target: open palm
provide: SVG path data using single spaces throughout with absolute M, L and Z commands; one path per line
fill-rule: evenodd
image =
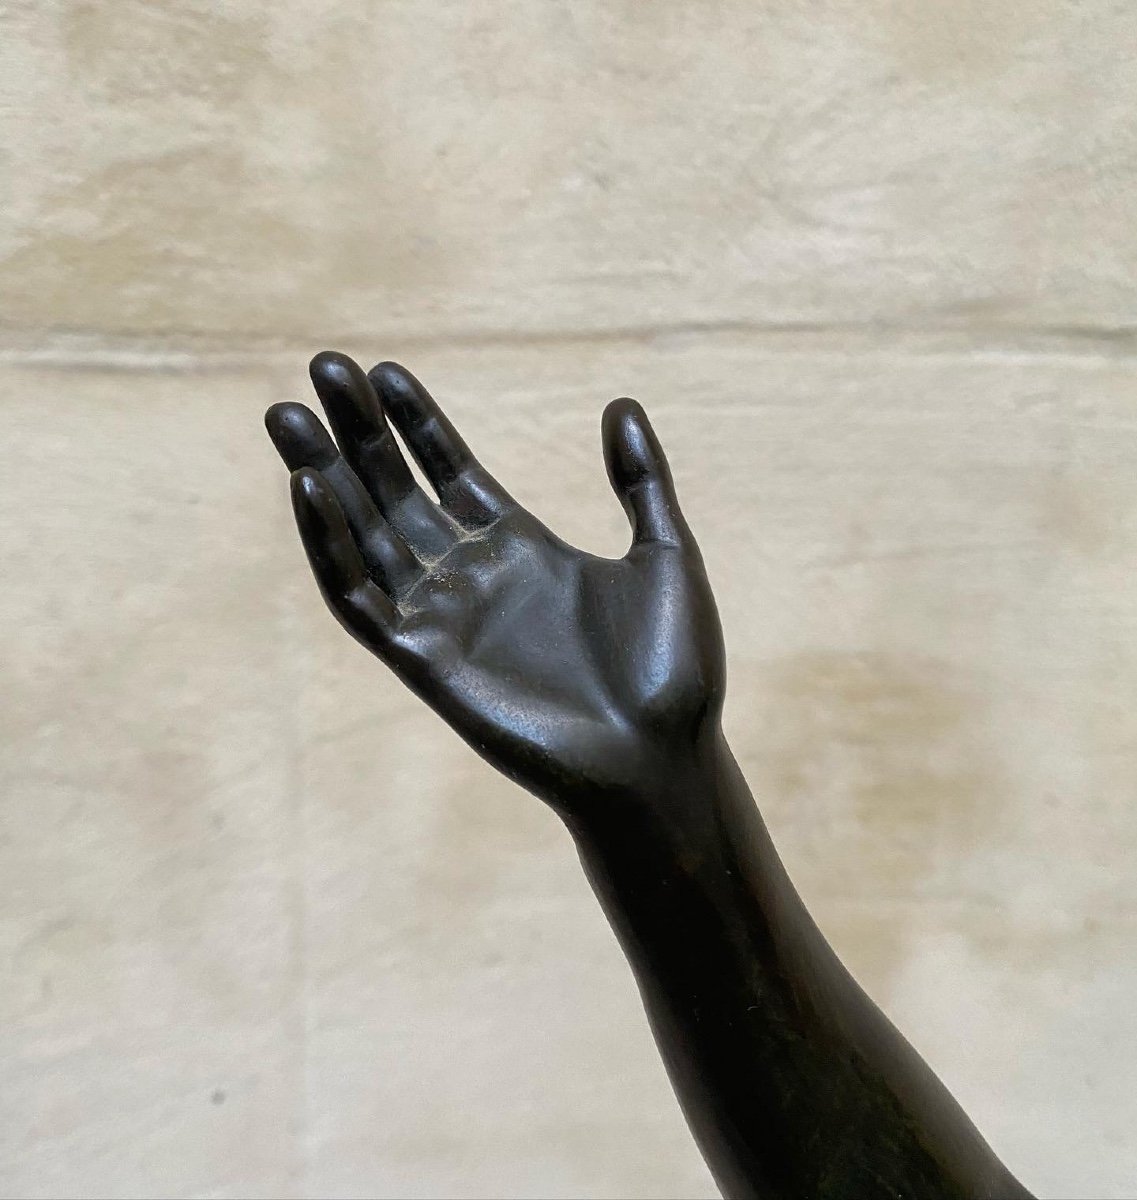
M 623 559 L 606 559 L 572 548 L 517 504 L 477 462 L 433 399 L 407 370 L 388 362 L 366 374 L 348 357 L 325 352 L 312 361 L 311 374 L 339 446 L 308 407 L 294 403 L 275 404 L 266 415 L 266 427 L 292 474 L 293 501 L 300 533 L 325 600 L 346 629 L 387 663 L 480 753 L 513 778 L 562 808 L 641 785 L 649 763 L 666 762 L 668 747 L 691 744 L 716 730 L 724 683 L 722 640 L 715 608 L 696 545 L 678 509 L 667 463 L 641 408 L 633 400 L 614 400 L 603 414 L 604 447 L 610 478 L 633 523 L 633 544 Z M 416 484 L 387 422 L 390 416 L 438 495 L 432 499 Z

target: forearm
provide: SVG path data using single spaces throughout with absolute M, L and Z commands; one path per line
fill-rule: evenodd
M 720 737 L 687 763 L 661 771 L 650 803 L 627 802 L 573 830 L 584 866 L 633 966 L 655 1035 L 688 1120 L 721 1189 L 732 1197 L 1025 1196 L 944 1087 L 844 969 L 810 918 L 784 871 L 740 772 Z

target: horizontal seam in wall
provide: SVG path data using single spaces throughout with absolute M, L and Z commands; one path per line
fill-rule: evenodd
M 476 350 L 514 349 L 531 350 L 623 344 L 665 352 L 681 352 L 713 345 L 735 345 L 773 355 L 940 357 L 1032 362 L 1051 361 L 1097 365 L 1106 362 L 1127 362 L 1137 358 L 1137 326 L 950 326 L 855 323 L 691 321 L 591 330 L 459 330 L 425 334 L 395 332 L 294 335 L 270 338 L 254 334 L 233 339 L 198 333 L 107 333 L 85 330 L 0 328 L 0 364 L 86 370 L 189 372 L 243 368 L 310 356 L 317 348 L 367 346 L 424 351 L 440 347 Z

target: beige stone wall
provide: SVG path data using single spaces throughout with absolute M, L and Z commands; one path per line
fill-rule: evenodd
M 324 345 L 407 362 L 443 398 L 487 464 L 563 535 L 615 554 L 627 535 L 601 466 L 596 422 L 605 400 L 626 392 L 643 400 L 666 443 L 721 601 L 730 650 L 729 730 L 791 871 L 839 953 L 955 1091 L 1011 1167 L 1040 1194 L 1126 1196 L 1137 1186 L 1137 569 L 1137 15 L 1114 0 L 817 0 L 443 2 L 439 0 L 0 0 L 0 403 L 4 411 L 0 866 L 0 1193 L 7 1195 L 713 1196 L 657 1059 L 628 973 L 556 819 L 484 766 L 341 632 L 320 605 L 291 526 L 285 479 L 259 424 L 267 402 L 306 395 L 305 360 Z

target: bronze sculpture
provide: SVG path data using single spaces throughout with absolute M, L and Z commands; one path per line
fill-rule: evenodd
M 324 352 L 310 370 L 336 441 L 307 407 L 294 403 L 275 404 L 265 416 L 269 433 L 290 471 L 297 525 L 324 598 L 338 619 L 499 770 L 550 804 L 571 831 L 587 875 L 633 967 L 655 1036 L 686 1117 L 721 1190 L 731 1197 L 1027 1197 L 938 1079 L 848 974 L 806 911 L 786 874 L 720 728 L 726 660 L 716 609 L 695 541 L 681 514 L 666 461 L 643 411 L 630 399 L 615 400 L 603 414 L 603 437 L 609 477 L 633 524 L 633 545 L 618 561 L 571 548 L 513 501 L 473 457 L 434 400 L 409 372 L 390 362 L 365 373 L 347 357 Z M 391 418 L 438 494 L 436 502 L 417 486 L 386 421 Z

